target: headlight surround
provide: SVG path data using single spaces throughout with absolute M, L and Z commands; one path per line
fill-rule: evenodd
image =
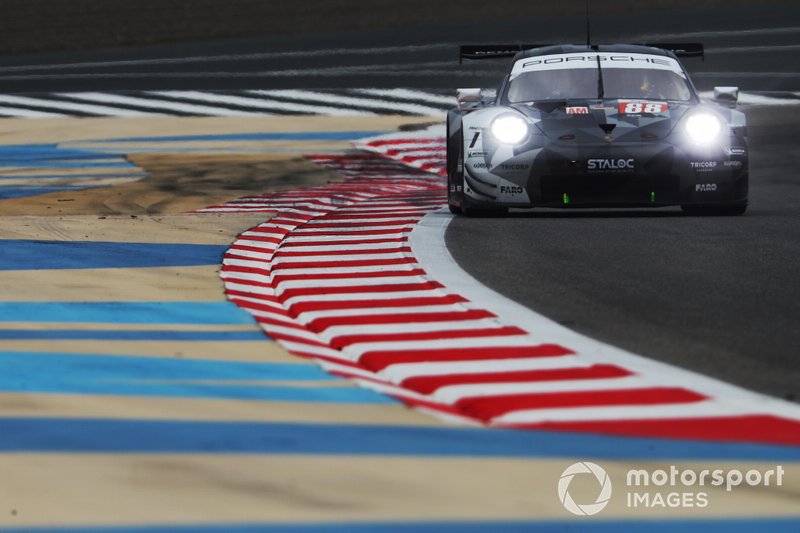
M 516 145 L 521 143 L 528 137 L 529 129 L 527 122 L 522 118 L 516 115 L 510 114 L 506 114 L 495 118 L 491 125 L 491 131 L 494 137 L 503 144 Z
M 698 145 L 705 146 L 710 144 L 719 139 L 722 128 L 722 124 L 718 118 L 712 114 L 708 113 L 696 113 L 687 118 L 685 129 L 688 139 Z

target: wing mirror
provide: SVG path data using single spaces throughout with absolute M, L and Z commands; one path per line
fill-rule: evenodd
M 738 101 L 739 87 L 714 87 L 713 94 L 713 101 L 717 103 L 728 107 L 735 108 Z
M 459 88 L 457 91 L 457 102 L 459 111 L 472 111 L 483 107 L 483 100 L 480 88 Z

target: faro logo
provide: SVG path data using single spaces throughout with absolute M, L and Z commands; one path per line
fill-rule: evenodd
M 610 500 L 612 492 L 612 487 L 610 478 L 604 469 L 595 463 L 589 462 L 579 462 L 568 467 L 562 474 L 558 483 L 558 493 L 559 499 L 564 507 L 573 514 L 583 516 L 590 516 L 598 513 L 604 509 Z M 589 474 L 594 475 L 600 486 L 600 491 L 594 503 L 579 504 L 575 502 L 569 492 L 569 486 L 575 476 Z

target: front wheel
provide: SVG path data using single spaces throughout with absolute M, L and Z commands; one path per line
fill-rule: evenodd
M 682 211 L 688 215 L 703 216 L 736 216 L 743 215 L 746 211 L 748 207 L 748 201 L 743 201 L 730 204 L 717 205 L 713 204 L 687 204 L 681 205 Z

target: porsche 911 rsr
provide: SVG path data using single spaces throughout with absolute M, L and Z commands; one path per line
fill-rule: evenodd
M 447 153 L 448 201 L 451 212 L 469 215 L 504 214 L 509 208 L 554 207 L 653 207 L 679 205 L 688 213 L 743 214 L 748 206 L 748 162 L 745 114 L 734 109 L 739 90 L 734 87 L 716 87 L 714 102 L 702 103 L 686 71 L 671 49 L 634 45 L 555 45 L 509 53 L 500 46 L 469 49 L 462 48 L 462 58 L 514 56 L 512 67 L 494 97 L 483 97 L 480 89 L 458 89 L 458 107 L 448 112 Z M 697 55 L 694 49 L 684 55 Z

